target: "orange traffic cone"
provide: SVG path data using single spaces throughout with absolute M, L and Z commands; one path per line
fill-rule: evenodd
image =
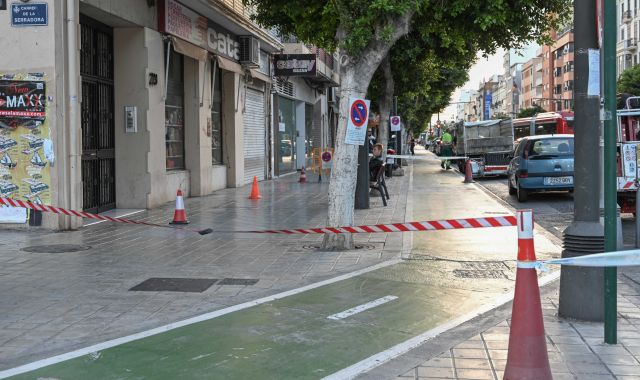
M 466 160 L 465 173 L 465 179 L 463 183 L 474 183 L 472 169 L 471 160 L 469 159 Z
M 178 188 L 176 200 L 176 204 L 173 221 L 170 222 L 170 224 L 187 224 L 190 222 L 187 220 L 186 213 L 184 207 L 183 195 L 182 191 Z
M 254 175 L 253 182 L 251 192 L 249 199 L 260 199 L 263 197 L 261 197 L 258 185 L 257 177 L 255 176 Z
M 306 176 L 306 172 L 304 166 L 301 168 L 300 179 L 299 177 L 299 182 L 302 183 L 306 182 L 307 177 Z
M 540 296 L 535 265 L 536 260 L 533 237 L 533 210 L 517 210 L 518 236 L 518 250 L 515 295 L 513 303 L 509 341 L 508 356 L 503 380 L 530 379 L 546 380 L 552 378 L 548 357 L 541 306 Z

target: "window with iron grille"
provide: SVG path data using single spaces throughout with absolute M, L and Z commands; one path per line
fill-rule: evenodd
M 167 93 L 165 103 L 165 121 L 166 165 L 166 170 L 180 170 L 185 169 L 184 127 L 184 85 L 183 56 L 171 49 L 169 61 L 167 87 Z

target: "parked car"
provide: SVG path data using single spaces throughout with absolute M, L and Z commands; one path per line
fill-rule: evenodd
M 574 164 L 574 136 L 566 134 L 542 135 L 525 137 L 520 140 L 512 155 L 508 170 L 508 180 L 509 194 L 516 195 L 519 202 L 526 202 L 530 192 L 565 191 L 573 192 Z

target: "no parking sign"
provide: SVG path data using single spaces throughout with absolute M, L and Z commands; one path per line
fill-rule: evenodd
M 331 169 L 332 165 L 332 155 L 331 151 L 324 151 L 321 156 L 322 162 L 322 167 L 325 169 Z
M 400 116 L 392 116 L 390 117 L 391 131 L 400 131 L 401 129 L 401 120 Z
M 356 145 L 364 145 L 366 139 L 367 121 L 368 123 L 370 101 L 365 99 L 349 98 L 349 115 L 345 140 L 345 144 Z

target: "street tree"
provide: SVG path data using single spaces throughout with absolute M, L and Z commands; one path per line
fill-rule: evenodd
M 255 10 L 254 19 L 263 26 L 276 29 L 283 35 L 294 35 L 306 42 L 330 49 L 339 49 L 338 65 L 341 79 L 338 128 L 336 138 L 335 154 L 330 183 L 329 194 L 328 225 L 333 226 L 352 225 L 354 220 L 354 201 L 357 171 L 358 146 L 345 144 L 349 99 L 364 97 L 373 74 L 396 41 L 413 29 L 425 35 L 433 35 L 456 44 L 471 36 L 478 39 L 478 47 L 487 52 L 493 52 L 497 48 L 519 45 L 533 38 L 541 37 L 550 28 L 556 27 L 561 16 L 568 13 L 570 0 L 512 0 L 490 1 L 464 0 L 323 0 L 312 1 L 302 0 L 243 0 Z M 324 249 L 352 249 L 354 245 L 351 234 L 326 234 L 323 244 Z
M 465 83 L 468 78 L 467 72 L 475 60 L 476 50 L 469 42 L 462 46 L 445 46 L 444 42 L 432 36 L 425 39 L 418 31 L 414 30 L 398 40 L 385 58 L 374 75 L 368 90 L 368 98 L 372 99 L 372 109 L 378 110 L 380 117 L 378 141 L 386 147 L 390 110 L 393 97 L 397 94 L 398 108 L 408 133 L 415 136 L 424 130 L 432 113 L 441 111 L 449 102 L 451 93 L 458 87 Z M 392 70 L 392 67 L 400 69 Z
M 620 76 L 617 83 L 617 91 L 621 93 L 631 94 L 635 96 L 640 96 L 640 66 L 637 65 L 625 70 Z
M 539 113 L 547 112 L 546 110 L 539 105 L 536 104 L 531 107 L 521 109 L 518 113 L 516 117 L 521 118 L 531 117 Z

